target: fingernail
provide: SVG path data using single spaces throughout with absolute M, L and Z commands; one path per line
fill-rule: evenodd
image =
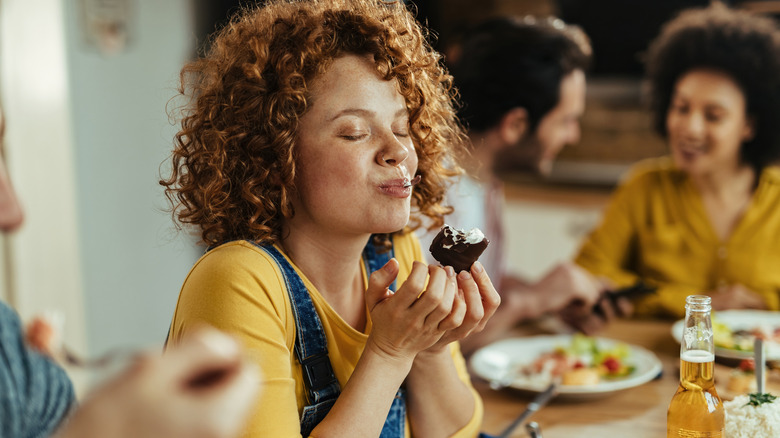
M 215 354 L 228 358 L 233 357 L 239 352 L 239 348 L 237 342 L 229 336 L 215 329 L 205 329 L 199 335 L 200 341 Z
M 469 280 L 471 277 L 470 273 L 467 271 L 461 271 L 458 275 L 459 278 L 463 280 Z
M 484 269 L 480 262 L 476 261 L 475 260 L 472 267 L 476 273 L 480 273 L 481 274 L 484 270 Z
M 396 268 L 396 263 L 394 263 L 395 258 L 391 259 L 384 265 L 382 269 L 387 272 L 394 272 Z
M 446 272 L 448 277 L 454 277 L 456 274 L 454 270 L 451 266 L 447 266 L 444 268 Z

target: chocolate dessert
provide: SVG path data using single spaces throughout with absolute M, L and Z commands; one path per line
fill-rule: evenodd
M 485 237 L 481 230 L 474 228 L 468 231 L 457 229 L 445 224 L 433 240 L 430 247 L 430 251 L 434 258 L 444 266 L 451 266 L 458 272 L 465 270 L 470 270 L 471 265 L 475 262 L 488 246 L 489 242 Z

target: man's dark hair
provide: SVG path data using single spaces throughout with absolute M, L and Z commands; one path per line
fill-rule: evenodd
M 661 33 L 650 46 L 647 63 L 652 105 L 654 113 L 656 130 L 665 137 L 667 115 L 676 84 L 682 76 L 694 69 L 710 69 L 724 73 L 738 84 L 745 98 L 747 115 L 755 119 L 754 138 L 743 143 L 740 151 L 743 162 L 750 165 L 758 172 L 780 158 L 780 124 L 776 122 L 780 111 L 780 32 L 775 21 L 768 17 L 762 17 L 717 4 L 706 8 L 687 10 L 665 25 Z
M 578 69 L 586 70 L 590 62 L 591 50 L 588 38 L 578 27 L 566 24 L 558 18 L 539 19 L 532 17 L 502 17 L 491 19 L 480 24 L 464 35 L 460 53 L 450 67 L 461 99 L 460 117 L 469 130 L 481 132 L 496 126 L 504 115 L 513 108 L 522 107 L 528 112 L 531 131 L 535 130 L 540 120 L 559 103 L 560 95 L 560 83 L 565 76 Z

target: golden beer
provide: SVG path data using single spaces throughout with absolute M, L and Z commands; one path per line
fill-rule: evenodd
M 724 410 L 714 385 L 714 355 L 706 351 L 698 350 L 690 350 L 681 354 L 680 384 L 669 406 L 667 417 L 667 437 L 684 437 L 688 438 L 713 437 L 723 437 L 725 424 Z
M 667 414 L 667 438 L 724 438 L 725 415 L 721 400 L 716 391 L 714 384 L 714 346 L 710 312 L 711 312 L 711 297 L 702 295 L 693 295 L 686 298 L 686 318 L 681 341 L 680 366 L 680 383 L 676 392 L 671 401 Z

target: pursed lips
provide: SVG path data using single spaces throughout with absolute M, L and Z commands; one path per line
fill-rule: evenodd
M 379 188 L 383 193 L 393 197 L 403 198 L 410 197 L 412 190 L 412 185 L 408 178 L 399 178 L 385 181 L 379 184 Z

